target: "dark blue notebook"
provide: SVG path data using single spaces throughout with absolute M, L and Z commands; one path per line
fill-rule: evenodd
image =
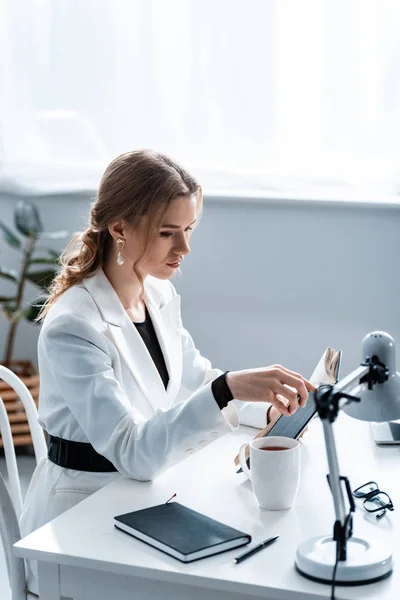
M 141 540 L 186 563 L 244 545 L 251 541 L 251 536 L 208 517 L 177 502 L 171 502 L 128 513 L 114 517 L 114 525 L 119 529 Z

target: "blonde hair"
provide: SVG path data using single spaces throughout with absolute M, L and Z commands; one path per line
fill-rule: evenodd
M 132 227 L 137 227 L 142 217 L 146 217 L 144 228 L 144 240 L 141 254 L 132 268 L 140 281 L 142 296 L 144 291 L 143 280 L 138 269 L 149 254 L 154 237 L 162 222 L 169 205 L 178 197 L 197 194 L 200 212 L 202 204 L 202 190 L 196 179 L 168 156 L 149 150 L 140 150 L 125 153 L 114 159 L 106 169 L 101 180 L 96 199 L 91 205 L 88 227 L 82 232 L 75 234 L 61 256 L 59 270 L 50 287 L 48 297 L 36 321 L 41 321 L 58 298 L 68 289 L 88 277 L 93 276 L 98 269 L 103 267 L 112 245 L 112 237 L 107 229 L 110 223 L 123 219 Z

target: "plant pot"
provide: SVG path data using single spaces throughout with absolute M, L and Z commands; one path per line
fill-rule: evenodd
M 20 446 L 31 445 L 32 443 L 28 421 L 23 404 L 18 395 L 7 383 L 0 379 L 0 395 L 6 408 L 10 424 L 14 446 Z M 22 380 L 29 390 L 35 402 L 36 406 L 38 405 L 39 391 L 39 375 L 35 366 L 29 361 L 12 361 L 7 366 L 11 370 Z M 3 447 L 3 441 L 0 433 L 0 448 Z

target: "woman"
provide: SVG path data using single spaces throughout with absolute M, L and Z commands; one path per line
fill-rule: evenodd
M 201 187 L 191 175 L 167 156 L 150 151 L 135 151 L 118 156 L 107 168 L 101 181 L 97 197 L 91 208 L 88 229 L 74 237 L 64 253 L 62 265 L 40 318 L 45 317 L 39 338 L 38 353 L 41 384 L 38 421 L 50 436 L 48 457 L 38 464 L 28 491 L 21 520 L 23 536 L 44 524 L 120 475 L 144 481 L 152 479 L 164 470 L 238 426 L 239 422 L 261 428 L 280 413 L 288 415 L 304 404 L 313 386 L 300 375 L 282 367 L 276 366 L 225 373 L 212 368 L 209 361 L 202 357 L 181 322 L 179 297 L 169 281 L 188 252 L 191 233 L 199 221 L 202 205 Z M 29 572 L 29 589 L 37 594 L 35 573 Z

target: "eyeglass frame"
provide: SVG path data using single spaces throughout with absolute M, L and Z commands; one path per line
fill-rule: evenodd
M 351 492 L 355 498 L 363 499 L 363 506 L 366 511 L 372 514 L 377 513 L 376 518 L 381 518 L 385 514 L 387 510 L 394 511 L 394 506 L 390 496 L 382 490 L 380 490 L 378 484 L 374 481 L 370 481 L 363 484 Z M 389 498 L 389 503 L 383 506 L 380 506 L 374 509 L 368 509 L 365 505 L 365 503 L 372 499 L 372 498 L 380 493 L 384 494 Z M 376 486 L 376 490 L 364 494 L 358 495 L 357 491 L 366 486 L 370 485 L 372 484 Z

